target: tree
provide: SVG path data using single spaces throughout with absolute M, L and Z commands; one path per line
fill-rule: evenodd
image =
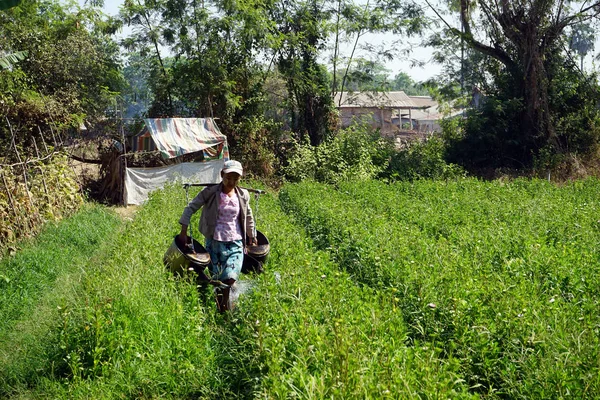
M 429 93 L 428 89 L 417 83 L 407 74 L 403 72 L 399 72 L 395 76 L 391 82 L 390 87 L 391 90 L 400 91 L 404 91 L 408 95 L 428 95 Z
M 152 92 L 149 83 L 151 82 L 152 66 L 148 64 L 147 59 L 137 54 L 130 54 L 128 58 L 128 63 L 124 68 L 123 72 L 127 85 L 122 94 L 126 108 L 124 116 L 128 118 L 142 117 L 147 111 L 152 101 Z
M 383 63 L 362 58 L 356 58 L 347 72 L 342 71 L 339 75 L 346 73 L 345 84 L 345 90 L 354 92 L 363 91 L 386 91 L 391 89 L 390 84 L 389 71 Z M 341 90 L 341 85 L 344 76 L 340 76 L 335 80 L 340 86 L 336 91 Z
M 0 10 L 3 10 L 15 7 L 20 4 L 21 0 L 0 0 Z
M 389 48 L 384 44 L 377 46 L 370 43 L 360 43 L 365 35 L 371 33 L 386 33 L 401 34 L 408 36 L 420 34 L 427 25 L 421 6 L 413 2 L 389 1 L 376 0 L 363 2 L 359 4 L 345 0 L 337 0 L 331 9 L 335 19 L 333 23 L 334 47 L 334 53 L 331 61 L 333 68 L 332 97 L 338 91 L 345 91 L 350 72 L 356 69 L 355 57 L 356 51 L 360 48 L 367 51 L 373 59 L 369 60 L 363 60 L 376 65 L 381 65 L 381 60 L 389 60 L 394 58 L 394 49 L 398 44 L 397 42 L 389 44 Z M 340 46 L 344 43 L 351 44 L 350 54 L 345 57 L 341 54 Z M 346 63 L 342 73 L 338 80 L 338 66 Z
M 166 5 L 163 0 L 150 0 L 146 1 L 136 0 L 125 0 L 121 9 L 120 16 L 122 23 L 134 28 L 134 33 L 121 43 L 128 50 L 135 51 L 142 55 L 152 54 L 153 66 L 152 70 L 160 72 L 152 76 L 152 81 L 156 87 L 155 98 L 159 100 L 153 105 L 155 109 L 153 115 L 166 117 L 173 116 L 175 113 L 171 91 L 171 77 L 163 59 L 160 48 L 164 43 L 165 31 L 162 24 L 162 16 L 165 11 Z M 161 102 L 164 97 L 165 102 Z
M 23 0 L 18 6 L 0 13 L 0 24 L 3 28 L 3 33 L 0 37 L 0 48 L 4 53 L 20 55 L 10 59 L 10 68 L 0 69 L 0 114 L 18 122 L 13 128 L 18 131 L 18 139 L 26 144 L 31 141 L 32 132 L 37 134 L 37 125 L 45 129 L 50 122 L 56 127 L 78 127 L 84 119 L 92 120 L 104 115 L 105 111 L 114 101 L 114 97 L 123 85 L 118 58 L 118 47 L 108 36 L 111 26 L 96 11 L 89 8 L 71 8 L 49 1 Z M 3 131 L 5 137 L 9 134 Z
M 471 49 L 481 55 L 482 80 L 492 79 L 490 95 L 504 102 L 512 102 L 512 124 L 516 124 L 515 131 L 520 132 L 518 138 L 522 162 L 528 163 L 544 148 L 559 154 L 573 149 L 571 138 L 578 133 L 561 129 L 560 119 L 568 116 L 558 107 L 562 100 L 554 96 L 563 93 L 562 87 L 569 92 L 574 84 L 593 85 L 587 77 L 571 73 L 574 66 L 569 61 L 565 50 L 566 38 L 565 31 L 569 28 L 597 18 L 600 11 L 600 1 L 578 3 L 576 8 L 569 8 L 570 1 L 529 0 L 505 1 L 482 0 L 477 2 L 479 13 L 471 14 L 473 5 L 467 0 L 460 0 L 458 10 L 462 29 L 457 29 L 444 20 L 439 11 L 432 7 L 447 26 L 446 33 L 449 38 L 461 40 Z M 587 123 L 579 127 L 579 132 L 596 125 L 597 113 L 591 114 Z M 588 107 L 589 99 L 581 104 L 582 110 Z M 562 81 L 567 76 L 571 79 L 576 78 L 576 82 Z M 522 105 L 515 108 L 516 102 Z
M 589 23 L 582 23 L 582 24 L 573 25 L 571 34 L 569 40 L 569 48 L 574 51 L 579 55 L 580 59 L 580 69 L 583 70 L 583 62 L 585 57 L 589 52 L 594 50 L 595 33 L 594 30 Z
M 331 116 L 333 109 L 333 103 L 329 89 L 330 83 L 325 69 L 318 61 L 319 54 L 324 50 L 328 33 L 326 24 L 331 14 L 316 0 L 300 1 L 290 1 L 284 0 L 274 16 L 275 20 L 282 35 L 276 51 L 278 68 L 285 80 L 288 91 L 287 107 L 290 115 L 292 128 L 298 133 L 301 139 L 307 134 L 312 145 L 317 145 L 332 132 Z
M 365 9 L 346 1 L 336 14 L 335 9 L 341 4 L 336 0 L 317 1 L 313 0 L 128 0 L 121 15 L 123 22 L 137 27 L 133 35 L 123 43 L 129 48 L 135 48 L 141 56 L 149 59 L 151 81 L 148 85 L 153 93 L 153 103 L 147 113 L 152 116 L 169 115 L 211 116 L 220 118 L 220 125 L 230 137 L 230 141 L 243 140 L 243 133 L 257 124 L 275 126 L 263 118 L 269 113 L 265 84 L 275 71 L 284 80 L 288 95 L 278 103 L 278 107 L 285 108 L 291 129 L 296 137 L 308 136 L 312 144 L 318 144 L 331 133 L 336 124 L 331 86 L 326 66 L 321 62 L 332 36 L 334 15 L 339 17 L 338 34 L 388 30 L 416 32 L 417 6 L 402 6 L 402 2 L 377 0 Z M 160 56 L 161 45 L 167 47 L 173 56 L 171 66 Z M 397 11 L 409 9 L 415 15 L 406 15 L 399 21 Z M 359 16 L 354 14 L 359 8 L 364 9 Z

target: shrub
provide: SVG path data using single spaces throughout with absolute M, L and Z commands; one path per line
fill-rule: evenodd
M 350 180 L 364 180 L 374 178 L 387 168 L 390 156 L 393 152 L 392 142 L 380 137 L 379 131 L 373 131 L 367 124 L 358 124 L 339 131 L 336 135 L 317 146 L 312 146 L 308 143 L 297 144 L 288 164 L 283 170 L 284 177 L 289 181 L 296 182 L 306 179 L 313 179 L 321 182 L 332 183 L 337 183 Z
M 462 177 L 465 175 L 464 169 L 458 165 L 449 163 L 445 160 L 446 146 L 444 139 L 435 135 L 423 141 L 413 142 L 403 149 L 395 153 L 391 158 L 389 168 L 380 174 L 380 178 L 387 179 L 393 181 L 401 180 L 432 179 L 448 179 Z
M 278 166 L 278 162 L 274 151 L 281 135 L 281 130 L 279 124 L 275 122 L 267 120 L 261 117 L 244 118 L 240 123 L 232 123 L 231 128 L 226 129 L 230 143 L 230 150 L 232 158 L 238 159 L 242 160 L 247 171 L 254 175 L 268 179 L 272 177 Z

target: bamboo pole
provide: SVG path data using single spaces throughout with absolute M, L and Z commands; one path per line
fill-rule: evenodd
M 121 174 L 121 201 L 123 206 L 127 208 L 127 202 L 125 190 L 125 183 L 127 171 L 127 161 L 126 157 L 119 157 L 121 164 L 122 169 Z M 120 125 L 122 148 L 122 154 L 126 154 L 126 149 L 124 129 L 123 114 L 123 104 L 121 104 L 120 113 L 121 120 L 120 121 Z
M 51 133 L 53 140 L 55 149 L 59 147 L 58 144 L 57 139 L 56 141 L 56 136 L 55 136 L 53 131 L 51 127 L 50 128 Z
M 16 145 L 15 135 L 11 125 L 7 117 L 5 117 L 7 123 L 9 127 L 11 134 L 11 139 L 18 161 L 22 165 L 24 181 L 25 185 L 25 190 L 30 203 L 32 209 L 35 209 L 34 204 L 29 191 L 29 184 L 27 176 L 26 163 L 27 162 L 23 163 L 20 154 Z
M 67 162 L 73 172 L 76 181 L 79 187 L 79 190 L 82 196 L 84 196 L 83 188 L 83 184 L 73 164 L 73 160 L 71 156 L 71 154 L 68 154 Z
M 47 111 L 50 119 L 50 123 L 48 125 L 50 129 L 55 143 L 55 147 L 58 147 L 58 143 L 57 143 L 55 134 L 53 129 L 52 126 L 54 123 L 54 121 L 50 111 L 48 107 L 48 103 L 43 95 L 42 96 Z M 62 146 L 63 145 L 63 141 L 59 131 L 57 131 L 57 135 L 60 140 L 60 145 Z
M 39 133 L 43 144 L 46 152 L 47 154 L 49 153 L 48 148 L 45 142 L 41 129 L 38 124 L 38 131 Z
M 42 158 L 40 158 L 30 159 L 23 162 L 19 162 L 11 164 L 0 164 L 0 167 L 14 167 L 22 165 L 26 165 L 32 163 L 43 161 L 52 157 L 55 153 L 56 152 L 52 152 Z
M 19 215 L 16 210 L 16 206 L 11 194 L 10 189 L 7 183 L 6 179 L 2 170 L 0 170 L 0 174 L 2 177 L 3 182 L 13 211 L 13 212 L 18 221 L 20 219 Z
M 43 167 L 39 166 L 38 167 L 40 170 L 42 177 L 42 181 L 45 193 L 47 197 L 48 199 L 49 197 L 49 193 L 46 182 L 45 175 Z M 37 144 L 35 137 L 32 136 L 33 141 L 37 157 L 40 159 L 40 156 Z

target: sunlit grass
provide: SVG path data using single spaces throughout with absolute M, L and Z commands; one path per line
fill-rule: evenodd
M 454 182 L 422 182 L 388 185 L 376 181 L 341 185 L 337 188 L 313 183 L 286 186 L 279 196 L 271 193 L 261 197 L 257 226 L 271 240 L 271 252 L 264 274 L 243 276 L 254 284 L 241 298 L 235 313 L 218 314 L 210 290 L 198 292 L 193 281 L 171 277 L 162 264 L 162 256 L 179 229 L 178 220 L 186 201 L 183 189 L 174 186 L 154 195 L 122 232 L 96 247 L 102 250 L 66 273 L 57 271 L 54 285 L 40 286 L 38 299 L 7 326 L 8 337 L 2 352 L 8 373 L 0 372 L 0 394 L 17 398 L 302 398 L 313 399 L 336 398 L 596 398 L 599 394 L 598 246 L 600 242 L 598 182 L 588 181 L 558 188 L 541 181 L 481 182 L 471 179 Z
M 598 332 L 600 328 L 597 253 L 600 240 L 598 219 L 600 204 L 596 198 L 599 182 L 592 179 L 558 188 L 543 181 L 483 182 L 469 179 L 450 182 L 423 182 L 389 185 L 379 182 L 340 185 L 339 190 L 313 183 L 286 186 L 281 196 L 283 204 L 308 231 L 321 248 L 327 249 L 342 268 L 352 274 L 356 280 L 379 290 L 390 288 L 399 292 L 399 307 L 409 328 L 410 342 L 440 347 L 444 356 L 457 360 L 463 378 L 475 393 L 514 397 L 551 397 L 556 394 L 595 397 L 600 389 L 598 378 Z

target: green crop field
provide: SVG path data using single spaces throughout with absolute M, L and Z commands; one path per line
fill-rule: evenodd
M 311 182 L 285 185 L 280 192 L 260 196 L 258 227 L 271 241 L 271 252 L 264 274 L 243 276 L 252 289 L 240 297 L 235 313 L 217 314 L 210 289 L 197 289 L 191 279 L 176 279 L 165 271 L 161 258 L 179 229 L 177 221 L 186 202 L 183 190 L 175 186 L 154 194 L 130 222 L 120 223 L 108 209 L 85 210 L 42 234 L 39 240 L 0 265 L 0 398 L 120 399 L 125 398 L 219 399 L 232 398 L 370 399 L 447 398 L 600 398 L 600 181 L 591 179 L 558 187 L 543 181 L 487 182 L 468 180 L 387 184 L 375 181 L 330 186 Z M 77 241 L 64 258 L 55 255 L 54 248 Z

